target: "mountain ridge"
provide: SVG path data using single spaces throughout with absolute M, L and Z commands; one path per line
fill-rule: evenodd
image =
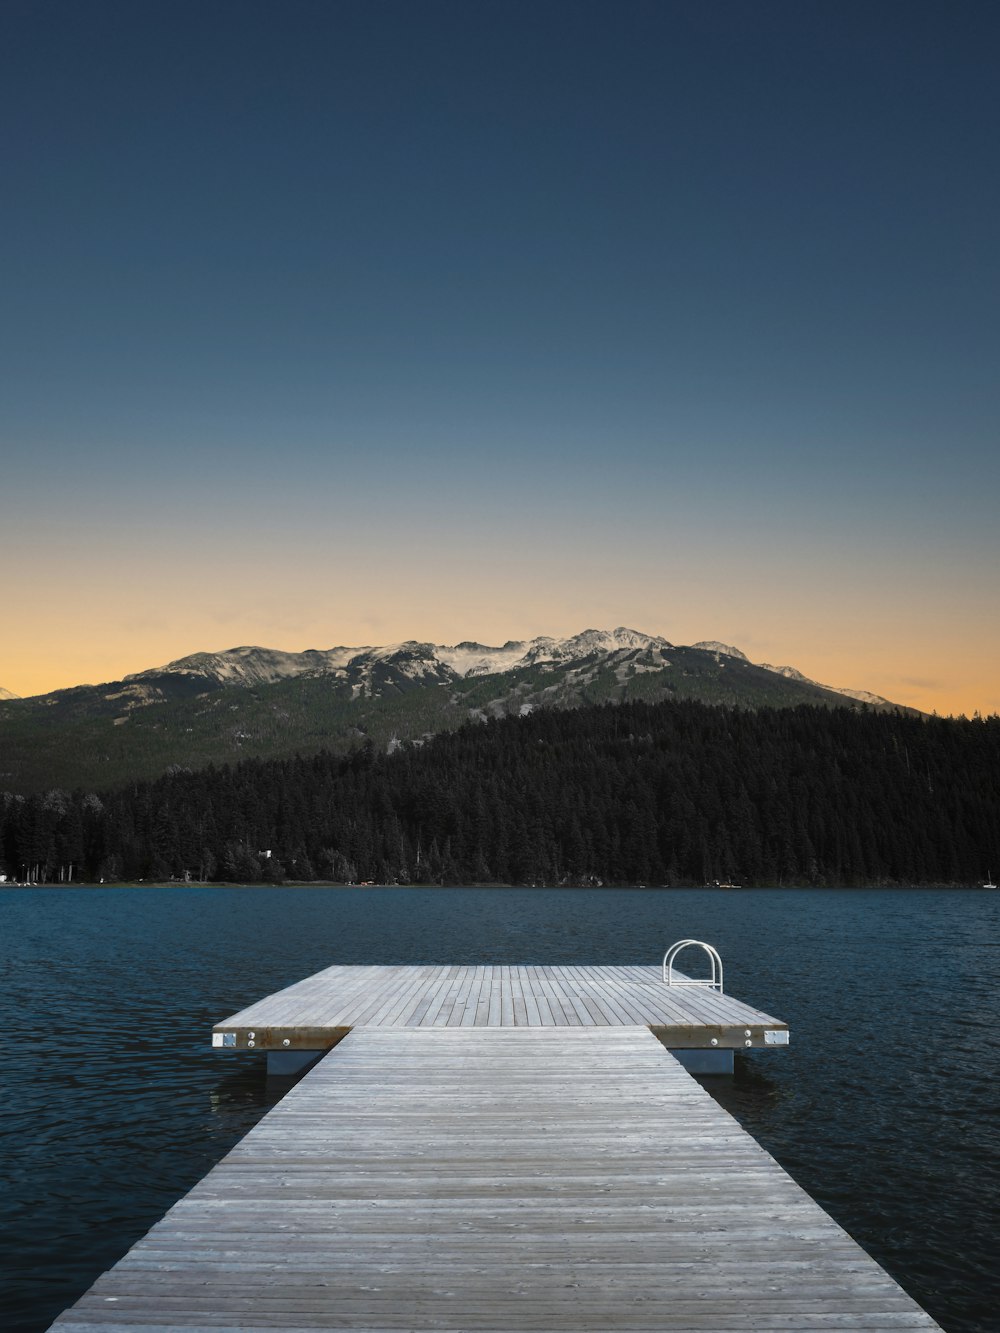
M 382 646 L 342 647 L 293 653 L 248 644 L 218 653 L 199 652 L 98 686 L 81 685 L 30 698 L 0 701 L 0 791 L 22 792 L 79 787 L 99 790 L 180 767 L 192 769 L 249 758 L 273 758 L 331 750 L 342 753 L 367 741 L 386 751 L 477 720 L 522 715 L 545 708 L 572 709 L 593 704 L 685 699 L 750 708 L 787 708 L 802 704 L 884 710 L 898 707 L 878 696 L 821 685 L 794 669 L 753 664 L 740 649 L 711 640 L 688 646 L 620 626 L 612 630 L 588 629 L 567 638 L 541 636 L 492 645 L 466 640 L 447 646 L 414 639 Z
M 455 645 L 440 645 L 428 640 L 407 640 L 384 646 L 335 647 L 327 650 L 310 649 L 297 653 L 251 645 L 239 646 L 216 653 L 198 652 L 163 665 L 124 676 L 124 682 L 142 681 L 168 674 L 203 674 L 223 683 L 270 684 L 279 679 L 316 674 L 336 674 L 364 659 L 387 661 L 406 655 L 413 661 L 437 660 L 461 677 L 498 674 L 523 666 L 565 662 L 600 652 L 609 653 L 648 650 L 668 651 L 676 646 L 665 638 L 619 626 L 612 631 L 588 629 L 562 640 L 544 635 L 530 640 L 509 640 L 502 646 L 485 645 L 475 641 L 463 641 Z M 735 659 L 792 680 L 863 702 L 886 707 L 899 706 L 873 692 L 829 685 L 809 677 L 794 667 L 755 663 L 740 649 L 717 641 L 700 641 L 685 647 Z

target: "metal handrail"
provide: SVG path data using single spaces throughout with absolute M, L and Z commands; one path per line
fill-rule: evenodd
M 669 986 L 712 988 L 723 994 L 723 967 L 721 958 L 717 950 L 712 946 L 699 940 L 686 939 L 673 944 L 663 958 L 662 975 L 663 983 Z M 699 947 L 708 955 L 711 967 L 711 977 L 706 979 L 693 979 L 685 977 L 675 978 L 673 971 L 674 960 L 681 951 L 691 946 Z

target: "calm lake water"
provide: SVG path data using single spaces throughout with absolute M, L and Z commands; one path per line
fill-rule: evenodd
M 248 1003 L 332 963 L 505 962 L 658 963 L 669 943 L 690 936 L 714 943 L 724 958 L 727 991 L 791 1022 L 791 1048 L 741 1057 L 735 1078 L 705 1080 L 721 1102 L 950 1333 L 994 1333 L 1000 1329 L 996 1215 L 1000 1186 L 1000 1045 L 997 1041 L 1000 958 L 1000 894 L 977 891 L 747 891 L 124 888 L 0 891 L 0 998 L 6 1031 L 0 1110 L 0 1327 L 13 1333 L 43 1330 L 252 1127 L 278 1094 L 258 1058 L 210 1050 L 210 1025 Z

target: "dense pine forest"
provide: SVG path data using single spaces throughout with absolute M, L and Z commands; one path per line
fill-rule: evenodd
M 1000 719 L 952 720 L 812 707 L 752 711 L 690 703 L 636 703 L 480 722 L 385 755 L 369 743 L 348 755 L 245 762 L 229 767 L 177 771 L 106 794 L 54 790 L 29 796 L 4 795 L 0 812 L 0 869 L 10 878 L 48 883 L 122 880 L 313 881 L 453 884 L 698 884 L 719 880 L 762 885 L 971 884 L 1000 869 Z

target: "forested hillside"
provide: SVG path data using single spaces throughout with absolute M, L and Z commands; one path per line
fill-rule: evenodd
M 7 877 L 37 876 L 40 881 L 191 878 L 243 882 L 288 879 L 416 883 L 677 884 L 734 879 L 746 884 L 974 883 L 1000 864 L 1000 718 L 966 721 L 814 707 L 752 711 L 690 703 L 635 703 L 477 722 L 386 756 L 369 744 L 347 756 L 320 755 L 174 773 L 107 794 L 61 792 L 3 797 L 0 854 Z

